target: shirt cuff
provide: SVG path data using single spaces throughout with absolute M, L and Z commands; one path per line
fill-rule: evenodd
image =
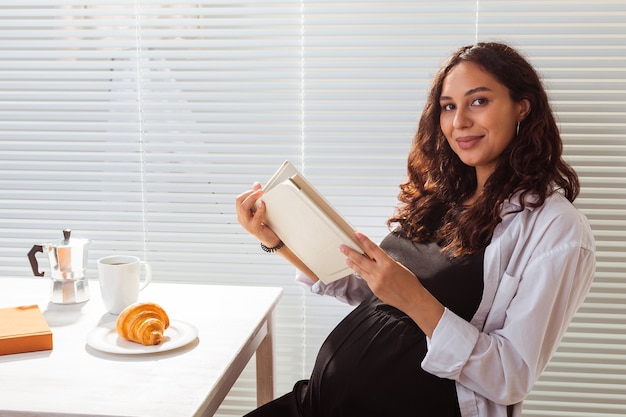
M 422 368 L 426 371 L 434 375 L 444 378 L 458 380 L 461 372 L 465 364 L 468 360 L 477 342 L 479 335 L 479 331 L 472 325 L 446 308 L 430 339 L 428 341 L 428 350 L 422 362 Z
M 300 271 L 296 271 L 296 282 L 298 282 L 302 284 L 310 289 L 317 282 Z
M 358 304 L 372 294 L 367 283 L 356 274 L 349 275 L 339 280 L 326 284 L 320 281 L 315 281 L 300 271 L 296 273 L 296 281 L 309 288 L 312 293 L 320 295 L 326 295 L 334 297 L 338 300 L 353 306 Z

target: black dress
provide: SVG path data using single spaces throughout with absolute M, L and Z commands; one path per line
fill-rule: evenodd
M 417 416 L 458 417 L 460 414 L 454 381 L 440 378 L 426 372 L 419 366 L 427 351 L 426 336 L 416 324 L 401 311 L 382 302 L 372 295 L 351 312 L 330 334 L 320 349 L 310 379 L 298 382 L 292 392 L 248 414 L 247 417 L 346 417 Z M 390 233 L 380 245 L 388 254 L 411 270 L 428 290 L 446 307 L 468 321 L 472 318 L 482 298 L 483 284 L 483 251 L 467 258 L 451 260 L 444 256 L 436 244 L 417 244 Z

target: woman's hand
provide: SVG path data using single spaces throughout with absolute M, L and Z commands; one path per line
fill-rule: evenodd
M 402 311 L 414 320 L 426 335 L 430 337 L 444 311 L 444 307 L 425 289 L 413 273 L 401 264 L 397 262 L 384 252 L 381 248 L 360 232 L 356 232 L 355 237 L 361 248 L 367 256 L 361 254 L 343 245 L 339 248 L 346 257 L 346 264 L 365 280 L 374 294 L 385 303 L 395 307 Z
M 251 189 L 237 196 L 236 203 L 237 220 L 243 228 L 255 237 L 262 243 L 268 247 L 273 247 L 279 244 L 280 240 L 276 234 L 264 223 L 266 206 L 261 200 L 257 205 L 257 202 L 262 195 L 262 188 L 260 183 L 256 182 Z
M 413 273 L 401 264 L 397 262 L 384 252 L 381 248 L 360 232 L 356 232 L 355 238 L 367 256 L 362 255 L 346 246 L 340 248 L 343 254 L 347 256 L 346 264 L 363 278 L 368 284 L 373 293 L 384 302 L 402 310 L 402 307 L 411 302 L 410 293 L 414 293 L 421 285 Z
M 265 219 L 266 207 L 264 202 L 259 200 L 263 194 L 260 183 L 254 183 L 252 189 L 241 194 L 236 199 L 236 209 L 238 221 L 244 229 L 258 239 L 261 243 L 270 248 L 277 246 L 281 241 L 274 231 L 264 223 Z M 283 246 L 277 253 L 287 260 L 299 270 L 315 282 L 318 278 L 287 246 Z

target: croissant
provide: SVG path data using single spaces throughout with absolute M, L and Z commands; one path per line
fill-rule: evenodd
M 116 322 L 116 329 L 118 334 L 125 339 L 145 345 L 157 345 L 163 342 L 164 332 L 169 326 L 169 318 L 167 314 L 161 306 L 155 303 L 135 303 L 125 308 L 119 315 Z

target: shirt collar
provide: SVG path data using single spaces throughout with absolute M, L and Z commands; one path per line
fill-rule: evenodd
M 529 205 L 538 201 L 538 196 L 532 193 L 524 195 L 524 207 L 522 204 L 522 192 L 518 191 L 510 197 L 504 201 L 502 206 L 501 215 L 502 216 L 512 213 L 522 211 L 522 206 L 525 210 L 534 211 L 536 207 Z

